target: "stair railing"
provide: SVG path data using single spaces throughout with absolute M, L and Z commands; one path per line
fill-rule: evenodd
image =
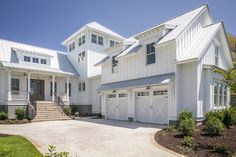
M 35 95 L 30 92 L 29 91 L 28 97 L 29 95 L 29 100 L 27 108 L 28 114 L 28 118 L 30 119 L 34 119 L 37 113 L 37 107 L 36 102 Z
M 54 93 L 54 101 L 60 108 L 60 112 L 64 114 L 65 114 L 64 110 L 65 104 L 61 98 L 61 97 L 56 94 L 58 93 Z

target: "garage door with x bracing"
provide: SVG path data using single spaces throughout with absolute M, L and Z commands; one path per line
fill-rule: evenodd
M 127 94 L 125 93 L 121 93 L 117 94 L 111 94 L 107 95 L 107 115 L 108 119 L 126 120 L 128 119 L 127 112 Z
M 153 90 L 155 91 L 145 90 L 147 91 L 142 91 L 136 92 L 135 111 L 135 117 L 136 121 L 153 123 L 164 124 L 168 124 L 168 91 L 166 90 Z

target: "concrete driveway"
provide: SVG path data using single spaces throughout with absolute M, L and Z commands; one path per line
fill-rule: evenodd
M 18 125 L 0 125 L 0 133 L 13 134 L 21 135 L 27 138 L 32 141 L 41 152 L 46 153 L 48 148 L 48 145 L 52 144 L 57 146 L 57 151 L 68 151 L 73 157 L 77 155 L 81 157 L 164 157 L 177 156 L 156 146 L 153 137 L 155 132 L 164 126 L 151 124 L 135 123 L 121 121 L 98 119 L 94 119 L 82 118 L 78 120 L 58 121 L 40 122 L 36 122 L 28 124 Z

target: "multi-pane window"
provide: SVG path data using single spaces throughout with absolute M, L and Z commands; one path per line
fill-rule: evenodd
M 149 92 L 137 92 L 137 96 L 149 96 Z
M 155 49 L 154 44 L 156 43 L 150 43 L 152 44 L 149 44 L 146 46 L 147 50 L 146 57 L 146 61 L 147 65 L 150 64 L 156 63 L 155 62 Z
M 11 90 L 14 91 L 19 91 L 20 89 L 20 83 L 19 79 L 13 78 L 11 78 Z
M 116 73 L 118 70 L 118 61 L 114 58 L 117 56 L 113 56 L 112 59 L 112 73 Z
M 50 96 L 54 95 L 53 94 L 53 91 L 52 93 L 53 89 L 52 85 L 53 85 L 51 81 L 50 83 Z M 57 82 L 54 82 L 54 86 L 55 88 L 54 89 L 54 93 L 57 93 Z
M 39 59 L 37 58 L 33 58 L 33 63 L 39 63 Z
M 99 45 L 103 45 L 103 37 L 99 36 L 98 37 L 98 43 Z
M 219 66 L 219 47 L 217 46 L 215 46 L 215 65 L 218 66 Z
M 41 64 L 47 64 L 47 60 L 45 59 L 41 59 Z
M 69 51 L 71 51 L 75 49 L 75 42 L 74 42 L 70 44 L 69 47 Z
M 114 46 L 115 45 L 115 41 L 111 40 L 110 41 L 110 47 Z
M 227 86 L 225 84 L 221 83 L 215 81 L 214 84 L 214 106 L 217 107 L 223 107 L 227 105 Z
M 84 91 L 85 91 L 86 87 L 85 86 L 85 82 L 80 82 L 79 85 L 79 92 Z
M 31 58 L 28 56 L 24 56 L 24 61 L 27 62 L 31 62 Z
M 97 35 L 92 34 L 91 39 L 92 44 L 93 43 L 97 43 Z
M 84 51 L 78 54 L 78 62 L 80 62 L 84 60 L 85 60 L 85 51 Z
M 69 96 L 71 96 L 71 83 L 69 83 Z M 67 93 L 67 83 L 65 83 L 65 93 Z
M 80 46 L 85 43 L 85 35 L 84 35 L 80 37 L 78 41 L 78 45 Z

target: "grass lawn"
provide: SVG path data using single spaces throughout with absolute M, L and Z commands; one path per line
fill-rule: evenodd
M 28 140 L 23 137 L 19 136 L 3 135 L 0 134 L 0 157 L 42 157 L 42 154 L 35 148 L 33 144 L 28 141 Z

